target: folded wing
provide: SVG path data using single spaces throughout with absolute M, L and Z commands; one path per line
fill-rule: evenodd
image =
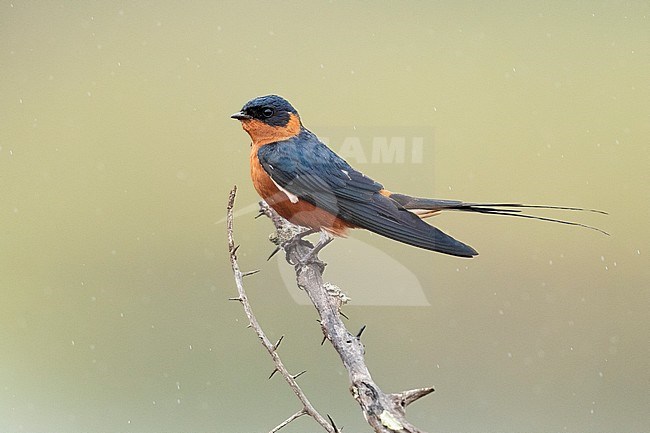
M 299 198 L 327 211 L 353 225 L 410 245 L 447 254 L 463 257 L 471 257 L 478 254 L 473 248 L 455 239 L 423 221 L 397 201 L 382 194 L 383 186 L 353 168 L 316 138 L 311 132 L 304 130 L 297 136 L 288 140 L 263 146 L 258 150 L 258 158 L 264 169 L 277 184 Z

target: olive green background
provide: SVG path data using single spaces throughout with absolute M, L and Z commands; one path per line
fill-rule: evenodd
M 300 408 L 280 376 L 267 380 L 273 366 L 247 325 L 240 305 L 225 299 L 236 294 L 226 252 L 224 216 L 228 190 L 238 184 L 236 231 L 243 269 L 263 269 L 245 284 L 256 312 L 271 339 L 286 335 L 280 353 L 292 371 L 308 370 L 299 380 L 316 407 L 350 432 L 369 430 L 348 390 L 347 376 L 331 347 L 319 345 L 321 336 L 314 309 L 294 301 L 305 295 L 280 277 L 290 268 L 280 258 L 268 262 L 270 222 L 253 218 L 256 196 L 248 176 L 248 137 L 229 116 L 255 95 L 278 93 L 290 99 L 314 133 L 363 129 L 365 147 L 373 132 L 429 131 L 421 163 L 353 163 L 392 190 L 442 198 L 583 206 L 610 211 L 610 215 L 545 212 L 600 227 L 612 234 L 608 237 L 591 230 L 535 221 L 453 213 L 436 217 L 433 223 L 481 251 L 477 259 L 465 260 L 422 251 L 360 231 L 326 248 L 327 278 L 348 291 L 367 284 L 345 310 L 353 332 L 365 324 L 366 359 L 376 381 L 388 392 L 433 384 L 437 392 L 408 408 L 411 421 L 429 432 L 638 432 L 650 430 L 650 262 L 650 149 L 650 6 L 646 1 L 354 2 L 47 2 L 1 1 L 0 12 L 0 432 L 165 432 L 266 432 Z M 408 281 L 419 306 L 400 305 L 388 295 L 405 289 L 399 281 Z M 319 431 L 313 421 L 302 417 L 283 432 Z

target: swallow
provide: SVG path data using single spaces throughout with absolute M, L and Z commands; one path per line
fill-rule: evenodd
M 318 139 L 316 135 L 304 127 L 298 111 L 285 99 L 275 94 L 250 99 L 232 118 L 240 121 L 243 128 L 251 138 L 250 173 L 254 187 L 260 196 L 282 217 L 313 232 L 324 232 L 337 237 L 345 237 L 350 229 L 361 228 L 409 245 L 454 256 L 469 258 L 478 254 L 474 248 L 453 238 L 423 220 L 447 210 L 522 217 L 585 227 L 605 233 L 600 229 L 575 222 L 524 214 L 520 208 L 572 210 L 606 213 L 601 211 L 571 207 L 530 205 L 515 203 L 472 203 L 460 201 L 423 198 L 389 191 L 383 185 L 358 171 Z

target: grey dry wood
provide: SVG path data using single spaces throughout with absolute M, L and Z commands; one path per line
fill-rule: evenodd
M 288 240 L 304 230 L 283 219 L 263 201 L 260 204 L 261 212 L 271 219 L 276 229 L 276 234 L 271 236 L 272 241 L 282 246 L 286 253 L 287 261 L 295 266 L 297 285 L 305 291 L 318 312 L 324 337 L 329 340 L 339 355 L 349 375 L 351 394 L 360 405 L 365 419 L 377 433 L 425 433 L 406 420 L 405 409 L 409 404 L 434 391 L 431 387 L 422 388 L 386 395 L 373 380 L 365 363 L 364 354 L 364 347 L 359 338 L 348 331 L 341 319 L 340 307 L 346 302 L 347 298 L 339 289 L 323 281 L 322 276 L 325 266 L 317 257 L 310 257 L 314 247 L 306 242 L 288 242 Z M 233 209 L 236 192 L 235 186 L 229 195 L 227 225 L 230 259 L 239 295 L 233 299 L 241 302 L 251 325 L 275 363 L 276 370 L 280 372 L 303 405 L 302 409 L 272 430 L 275 432 L 303 414 L 309 415 L 329 433 L 334 433 L 338 431 L 333 422 L 327 422 L 313 407 L 292 376 L 285 368 L 276 350 L 279 343 L 274 344 L 269 341 L 255 317 L 243 287 L 243 277 L 252 273 L 241 273 L 237 260 L 233 229 Z

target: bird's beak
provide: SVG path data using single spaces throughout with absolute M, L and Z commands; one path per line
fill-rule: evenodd
M 247 120 L 252 118 L 252 116 L 251 116 L 240 111 L 240 112 L 235 113 L 230 116 L 231 118 L 236 119 L 241 121 L 243 120 Z

